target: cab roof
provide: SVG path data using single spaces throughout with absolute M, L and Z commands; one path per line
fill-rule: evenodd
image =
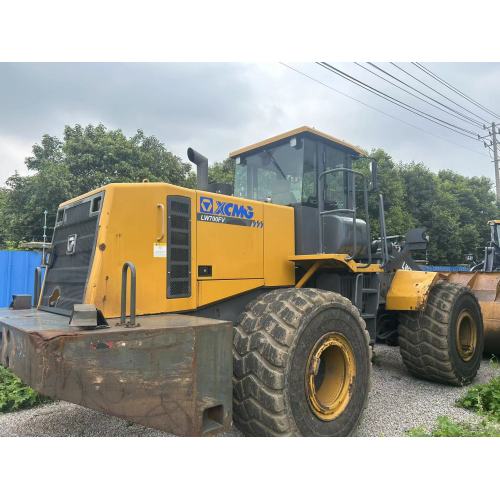
M 320 138 L 350 151 L 356 155 L 362 156 L 366 156 L 367 152 L 360 148 L 337 138 L 308 126 L 304 126 L 291 130 L 245 147 L 236 150 L 230 153 L 228 157 L 233 158 L 254 150 L 256 150 L 291 137 L 301 135 L 311 135 Z

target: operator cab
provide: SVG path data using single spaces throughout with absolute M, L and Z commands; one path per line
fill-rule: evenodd
M 485 272 L 492 272 L 500 270 L 500 220 L 492 220 L 487 222 L 490 227 L 491 235 L 490 243 L 485 248 L 484 260 L 481 264 L 472 268 L 472 270 L 481 270 Z
M 241 197 L 293 207 L 295 212 L 295 227 L 296 253 L 301 255 L 323 253 L 346 253 L 359 259 L 366 258 L 368 253 L 369 229 L 365 221 L 355 217 L 356 192 L 359 188 L 354 186 L 355 180 L 352 169 L 352 162 L 361 157 L 366 157 L 366 152 L 355 146 L 309 127 L 304 126 L 230 153 L 235 162 L 234 195 Z
M 496 247 L 500 248 L 500 220 L 490 220 L 492 221 L 488 221 L 488 225 L 490 225 L 491 237 L 491 241 Z

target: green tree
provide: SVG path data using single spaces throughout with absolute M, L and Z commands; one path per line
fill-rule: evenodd
M 408 207 L 406 200 L 406 187 L 401 172 L 401 167 L 395 164 L 390 155 L 381 149 L 371 151 L 370 156 L 377 161 L 378 169 L 378 190 L 370 192 L 369 199 L 369 214 L 371 227 L 373 235 L 380 235 L 379 218 L 379 193 L 383 193 L 384 209 L 386 226 L 388 235 L 404 235 L 410 228 L 415 226 L 415 222 L 412 214 Z M 371 178 L 368 159 L 360 159 L 354 163 L 354 169 L 364 174 L 367 180 Z M 357 202 L 357 206 L 363 206 L 364 203 L 361 197 L 361 186 L 358 181 L 357 186 L 360 190 Z
M 8 195 L 8 189 L 0 187 L 0 221 L 5 221 L 5 206 L 7 201 Z M 0 248 L 7 246 L 6 239 L 6 229 L 4 223 L 0 223 Z
M 491 181 L 484 177 L 475 177 L 469 178 L 448 170 L 442 170 L 435 174 L 421 164 L 410 163 L 402 167 L 402 172 L 406 185 L 408 207 L 418 225 L 426 227 L 429 231 L 430 241 L 428 252 L 430 264 L 462 264 L 466 253 L 475 253 L 479 258 L 489 237 L 487 221 L 495 216 L 497 209 L 495 204 Z
M 154 136 L 146 136 L 140 129 L 133 137 L 126 137 L 121 130 L 109 130 L 103 125 L 82 127 L 78 125 L 65 127 L 63 140 L 44 134 L 40 143 L 33 146 L 32 155 L 24 161 L 31 175 L 23 176 L 16 173 L 7 180 L 7 188 L 0 193 L 0 213 L 2 217 L 2 227 L 0 235 L 2 245 L 17 245 L 20 241 L 41 240 L 43 232 L 43 213 L 45 209 L 49 212 L 48 221 L 49 233 L 54 224 L 57 207 L 61 202 L 111 182 L 140 182 L 145 179 L 154 182 L 167 182 L 188 187 L 195 187 L 196 177 L 190 166 L 172 153 Z
M 190 165 L 174 155 L 154 136 L 147 136 L 140 129 L 131 137 L 125 136 L 121 130 L 109 130 L 103 125 L 82 127 L 82 125 L 66 126 L 62 140 L 45 134 L 40 143 L 34 145 L 32 155 L 25 161 L 31 175 L 23 176 L 16 173 L 8 179 L 6 188 L 0 188 L 0 246 L 13 246 L 22 241 L 42 238 L 43 212 L 46 208 L 49 213 L 48 225 L 50 230 L 54 224 L 57 207 L 61 202 L 111 182 L 140 182 L 144 180 L 165 182 L 188 187 L 196 187 L 196 176 Z M 427 227 L 430 237 L 428 256 L 431 264 L 462 264 L 466 253 L 474 253 L 479 259 L 489 238 L 488 220 L 499 217 L 491 181 L 484 177 L 466 177 L 446 169 L 434 173 L 421 163 L 396 163 L 388 153 L 380 148 L 370 153 L 378 161 L 379 191 L 384 195 L 384 210 L 388 235 L 404 235 L 411 227 Z M 215 162 L 209 169 L 209 182 L 233 184 L 235 165 L 233 160 L 228 158 L 221 162 Z M 379 192 L 371 192 L 369 196 L 369 213 L 373 235 L 379 235 Z M 369 160 L 363 159 L 356 161 L 354 168 L 369 177 Z M 358 206 L 363 207 L 362 192 L 359 188 Z M 361 208 L 359 216 L 366 216 Z
M 430 237 L 428 256 L 430 264 L 462 264 L 466 253 L 475 253 L 477 259 L 482 256 L 483 249 L 489 238 L 488 220 L 495 218 L 498 211 L 494 198 L 491 181 L 484 177 L 466 177 L 448 170 L 443 170 L 436 173 L 432 172 L 423 164 L 414 162 L 395 164 L 390 156 L 381 149 L 372 151 L 371 156 L 377 159 L 379 170 L 379 188 L 384 197 L 385 216 L 388 235 L 404 235 L 411 227 L 426 227 Z M 371 193 L 370 198 L 370 215 L 374 236 L 379 234 L 377 193 Z M 355 168 L 369 176 L 368 160 L 363 158 L 355 163 Z
M 127 138 L 121 130 L 108 130 L 103 125 L 83 127 L 78 124 L 74 127 L 66 127 L 64 133 L 64 142 L 62 146 L 64 161 L 70 172 L 76 178 L 79 192 L 86 192 L 111 182 L 140 182 L 146 178 L 151 182 L 167 182 L 178 185 L 194 186 L 194 176 L 190 165 L 168 151 L 162 143 L 154 136 L 147 137 L 140 129 L 133 137 Z
M 209 168 L 209 183 L 224 183 L 233 185 L 235 168 L 235 162 L 233 158 L 228 158 L 220 162 L 214 162 Z

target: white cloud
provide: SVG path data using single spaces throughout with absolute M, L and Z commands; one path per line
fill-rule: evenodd
M 27 173 L 27 169 L 24 164 L 24 158 L 30 155 L 32 146 L 32 142 L 23 138 L 12 136 L 0 135 L 0 185 L 4 184 L 7 178 L 17 170 L 19 173 L 23 175 Z
M 423 132 L 355 102 L 304 77 L 279 64 L 219 63 L 113 64 L 109 63 L 2 64 L 0 70 L 0 184 L 16 170 L 24 171 L 24 159 L 30 152 L 32 144 L 40 141 L 44 133 L 61 136 L 65 124 L 101 122 L 111 128 L 120 128 L 131 135 L 140 127 L 148 134 L 154 134 L 175 153 L 184 158 L 188 145 L 206 154 L 211 161 L 222 160 L 231 150 L 301 125 L 310 125 L 369 150 L 375 147 L 385 148 L 396 161 L 422 161 L 432 169 L 450 168 L 462 174 L 494 177 L 491 163 L 482 145 L 428 122 L 394 106 L 311 63 L 291 64 L 340 91 L 427 131 Z M 432 70 L 487 106 L 493 107 L 500 102 L 500 63 L 436 63 L 428 65 Z M 416 106 L 426 105 L 350 63 L 341 63 L 337 66 L 378 88 Z M 382 65 L 396 74 L 396 69 Z M 429 112 L 438 112 L 432 108 L 425 108 Z

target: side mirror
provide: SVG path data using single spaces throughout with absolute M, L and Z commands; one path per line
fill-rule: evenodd
M 377 191 L 378 189 L 378 174 L 377 169 L 378 171 L 378 166 L 376 160 L 372 159 L 370 159 L 370 168 L 371 172 L 372 182 L 371 190 L 373 191 Z

